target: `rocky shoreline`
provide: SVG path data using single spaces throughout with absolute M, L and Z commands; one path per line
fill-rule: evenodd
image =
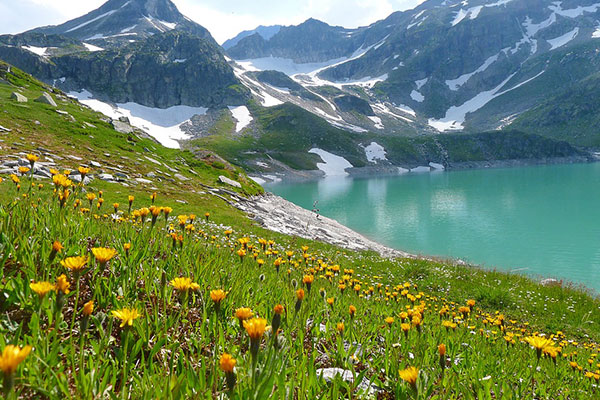
M 332 219 L 320 215 L 312 211 L 307 210 L 271 193 L 245 199 L 239 197 L 234 205 L 267 229 L 284 234 L 293 235 L 308 239 L 321 241 L 355 251 L 374 251 L 387 258 L 402 257 L 415 257 L 410 254 L 384 246 L 369 239 Z

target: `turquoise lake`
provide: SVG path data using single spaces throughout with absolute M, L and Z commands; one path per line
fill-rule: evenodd
M 355 179 L 344 177 L 333 177 L 306 183 L 281 183 L 265 185 L 266 189 L 307 209 L 312 209 L 315 201 L 321 214 L 330 217 L 372 239 L 388 246 L 412 253 L 460 259 L 486 267 L 509 271 L 516 271 L 536 277 L 565 279 L 600 291 L 600 163 L 586 164 L 535 166 L 500 169 L 488 169 L 409 174 L 386 178 Z

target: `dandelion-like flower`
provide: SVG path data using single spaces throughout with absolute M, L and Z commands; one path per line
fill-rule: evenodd
M 46 281 L 41 281 L 43 282 L 34 282 L 30 283 L 30 288 L 41 298 L 45 297 L 45 295 L 51 291 L 55 290 L 55 285 L 51 283 Z
M 238 319 L 241 330 L 243 327 L 243 322 L 246 320 L 250 319 L 254 314 L 251 309 L 246 307 L 242 307 L 235 310 L 235 317 Z
M 121 321 L 120 327 L 122 328 L 126 326 L 131 327 L 134 320 L 141 317 L 137 309 L 123 308 L 119 310 L 113 310 L 112 315 L 116 318 L 120 319 Z
M 61 261 L 61 265 L 68 269 L 74 273 L 79 273 L 86 265 L 88 261 L 88 257 L 84 256 L 77 256 L 75 257 L 69 257 Z
M 179 277 L 170 281 L 170 284 L 177 290 L 181 292 L 186 292 L 190 290 L 196 290 L 200 288 L 200 287 L 197 283 L 193 282 L 191 278 L 185 277 Z
M 32 347 L 30 346 L 26 346 L 22 348 L 18 346 L 11 345 L 7 345 L 0 356 L 0 369 L 5 375 L 12 374 L 15 372 L 19 364 L 31 353 Z
M 236 378 L 234 372 L 234 368 L 237 362 L 234 357 L 227 353 L 223 353 L 220 358 L 219 362 L 219 366 L 221 370 L 225 373 L 227 385 L 229 390 L 233 390 L 236 382 Z
M 109 248 L 94 248 L 93 247 L 92 252 L 97 262 L 98 262 L 102 265 L 104 265 L 113 258 L 117 255 L 117 251 L 115 249 Z
M 419 370 L 415 367 L 409 367 L 398 372 L 401 379 L 410 384 L 413 389 L 416 389 L 416 383 L 418 376 Z
M 553 345 L 554 343 L 553 341 L 544 337 L 538 336 L 531 336 L 525 338 L 525 341 L 534 348 L 535 348 L 538 359 L 540 358 L 543 350 L 548 347 Z

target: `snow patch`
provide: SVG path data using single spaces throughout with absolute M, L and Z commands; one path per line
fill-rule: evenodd
M 125 33 L 129 32 L 137 27 L 137 24 L 123 29 L 119 32 L 121 33 Z
M 478 68 L 474 71 L 470 73 L 464 74 L 455 79 L 445 81 L 446 85 L 450 88 L 450 90 L 456 91 L 463 85 L 473 76 L 478 73 L 483 72 L 492 64 L 498 59 L 498 54 L 490 57 Z
M 551 46 L 550 50 L 552 50 L 556 49 L 565 45 L 572 40 L 577 36 L 579 32 L 579 28 L 577 27 L 572 30 L 573 31 L 568 32 L 565 34 L 553 39 L 547 40 L 548 42 Z
M 204 115 L 208 109 L 203 107 L 175 106 L 164 109 L 147 107 L 133 102 L 113 105 L 94 99 L 92 94 L 86 90 L 79 92 L 70 92 L 68 95 L 77 99 L 83 104 L 114 119 L 121 117 L 127 117 L 132 125 L 145 131 L 159 141 L 163 146 L 171 148 L 180 148 L 178 140 L 184 140 L 190 137 L 181 130 L 180 126 L 189 120 L 193 115 Z
M 87 50 L 91 52 L 101 51 L 105 50 L 103 48 L 90 44 L 84 42 L 83 44 L 87 49 Z
M 437 120 L 432 118 L 428 120 L 428 124 L 439 131 L 462 130 L 466 115 L 479 109 L 495 98 L 511 91 L 537 78 L 545 72 L 545 70 L 505 91 L 499 92 L 513 77 L 516 73 L 510 75 L 496 87 L 490 90 L 479 93 L 473 98 L 458 106 L 453 106 L 448 109 L 444 118 Z
M 253 119 L 247 107 L 245 106 L 230 106 L 228 107 L 232 114 L 234 119 L 237 121 L 236 126 L 236 132 L 240 132 L 251 123 Z
M 411 90 L 413 91 L 410 94 L 410 96 L 414 101 L 419 102 L 423 102 L 425 98 L 421 93 L 415 90 Z
M 70 32 L 77 30 L 88 25 L 89 24 L 94 22 L 98 20 L 111 15 L 115 13 L 118 10 L 112 10 L 99 16 L 94 18 L 66 31 L 67 33 Z
M 379 161 L 387 161 L 386 154 L 384 147 L 375 142 L 371 142 L 368 146 L 365 147 L 365 153 L 366 157 L 369 162 L 376 163 Z
M 23 46 L 21 47 L 39 56 L 44 56 L 48 48 L 46 47 L 27 46 Z
M 321 149 L 317 148 L 312 148 L 307 152 L 319 155 L 324 162 L 322 163 L 317 163 L 318 169 L 324 172 L 326 176 L 344 176 L 349 174 L 344 170 L 353 167 L 345 158 L 338 156 Z
M 424 78 L 426 79 L 423 79 L 415 81 L 416 87 L 417 85 L 417 90 L 420 90 L 427 82 L 429 78 Z
M 584 12 L 593 13 L 600 9 L 600 3 L 593 4 L 588 6 L 579 6 L 573 9 L 562 10 L 562 1 L 557 1 L 547 7 L 558 15 L 564 16 L 570 18 L 575 18 L 583 15 Z
M 468 17 L 471 21 L 477 18 L 484 7 L 488 8 L 495 7 L 507 4 L 513 0 L 499 0 L 499 1 L 492 3 L 472 7 L 465 10 L 461 8 L 456 14 L 451 24 L 453 27 Z M 460 3 L 465 6 L 468 5 L 467 1 Z
M 600 25 L 598 26 L 597 26 L 595 31 L 593 32 L 591 37 L 594 38 L 600 38 Z
M 172 61 L 175 63 L 184 63 L 188 60 L 186 59 L 176 59 Z
M 376 129 L 383 129 L 385 128 L 380 117 L 374 116 L 370 116 L 368 117 L 374 124 Z
M 248 177 L 260 185 L 262 185 L 266 183 L 266 180 L 259 177 L 251 176 L 249 175 Z

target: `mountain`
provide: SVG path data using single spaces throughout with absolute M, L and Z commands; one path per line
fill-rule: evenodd
M 307 89 L 324 97 L 320 104 L 278 93 L 263 84 L 262 90 L 281 101 L 290 101 L 322 116 L 338 126 L 352 126 L 367 130 L 377 130 L 392 134 L 408 134 L 415 131 L 427 134 L 454 131 L 478 132 L 508 127 L 516 118 L 519 123 L 513 127 L 536 133 L 536 121 L 524 122 L 527 112 L 552 98 L 561 99 L 577 97 L 598 69 L 597 55 L 600 51 L 600 3 L 590 0 L 468 0 L 429 0 L 412 10 L 394 13 L 385 19 L 357 29 L 345 29 L 311 19 L 297 26 L 284 27 L 269 39 L 256 35 L 245 37 L 226 52 L 238 62 L 238 76 L 261 70 L 276 70 L 284 73 Z M 593 127 L 578 135 L 569 133 L 586 122 L 567 120 L 548 125 L 540 132 L 584 146 L 597 146 Z M 344 94 L 357 96 L 368 102 L 382 123 L 367 119 L 355 118 L 337 107 L 334 98 Z
M 56 26 L 50 26 L 33 29 L 32 32 L 37 32 L 49 35 L 59 35 L 92 43 L 104 47 L 128 43 L 133 40 L 141 40 L 151 36 L 173 30 L 188 33 L 204 39 L 216 45 L 208 30 L 181 14 L 173 3 L 169 0 L 109 0 L 99 8 L 85 15 Z
M 246 37 L 256 34 L 260 35 L 264 40 L 269 40 L 273 36 L 278 33 L 282 26 L 281 25 L 263 26 L 261 25 L 256 28 L 252 30 L 246 30 L 241 32 L 233 38 L 227 40 L 221 45 L 226 50 L 236 45 L 241 40 Z
M 42 80 L 70 92 L 91 92 L 98 99 L 114 103 L 136 103 L 143 106 L 162 108 L 183 105 L 197 107 L 215 107 L 244 104 L 249 98 L 249 91 L 242 86 L 225 59 L 223 52 L 206 29 L 181 14 L 170 0 L 109 0 L 99 8 L 83 16 L 56 26 L 38 28 L 21 34 L 0 36 L 0 58 L 30 73 Z

